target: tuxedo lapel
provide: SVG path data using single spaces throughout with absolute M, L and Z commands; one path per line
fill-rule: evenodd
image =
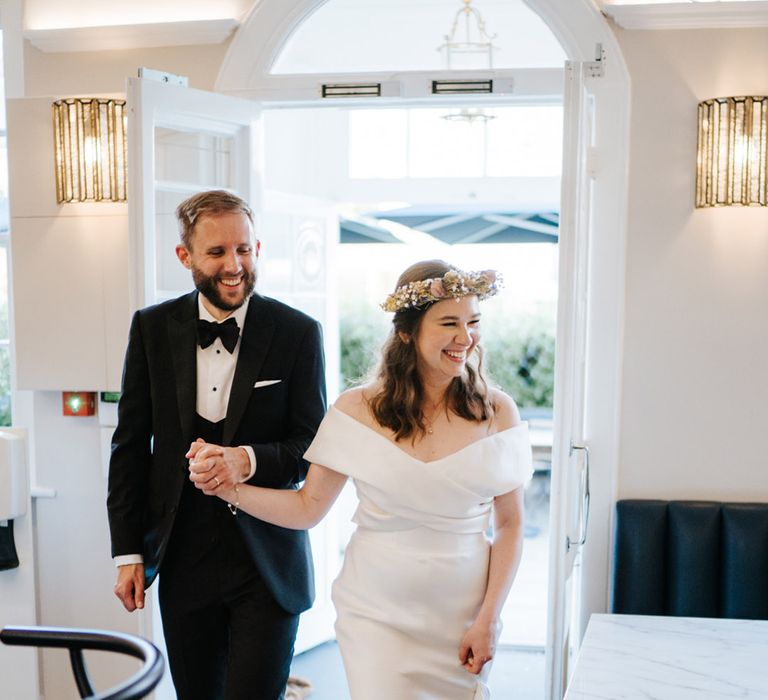
M 267 302 L 257 294 L 250 299 L 241 339 L 241 343 L 223 430 L 223 445 L 229 445 L 239 425 L 268 352 L 274 334 L 275 324 Z
M 176 396 L 183 437 L 189 444 L 193 439 L 196 411 L 196 382 L 197 378 L 196 365 L 196 323 L 198 316 L 197 293 L 193 292 L 182 299 L 180 307 L 168 317 L 168 333 L 176 381 Z

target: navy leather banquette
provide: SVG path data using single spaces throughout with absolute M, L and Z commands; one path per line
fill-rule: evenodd
M 732 503 L 701 501 L 622 500 L 617 503 L 612 601 L 611 608 L 613 613 L 755 619 L 768 619 L 768 503 Z

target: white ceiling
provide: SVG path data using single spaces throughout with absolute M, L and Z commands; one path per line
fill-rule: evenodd
M 24 30 L 61 29 L 79 27 L 98 27 L 124 25 L 157 24 L 172 22 L 226 19 L 242 20 L 254 4 L 254 0 L 68 0 L 24 0 Z
M 150 24 L 169 22 L 227 19 L 242 20 L 258 0 L 129 0 L 66 0 L 24 0 L 24 29 L 29 30 L 58 29 L 80 27 Z M 596 0 L 597 5 L 606 9 L 618 6 L 646 6 L 651 5 L 684 6 L 688 12 L 696 12 L 703 5 L 729 5 L 766 4 L 764 0 L 677 0 L 673 2 L 662 0 Z M 353 6 L 385 4 L 412 8 L 418 6 L 435 6 L 448 11 L 452 8 L 458 9 L 462 3 L 458 0 L 390 0 L 386 3 L 376 0 L 329 0 L 328 5 L 335 4 Z M 481 10 L 490 0 L 475 0 L 475 5 Z
M 259 0 L 87 0 L 23 0 L 23 24 L 26 38 L 41 50 L 50 51 L 117 49 L 178 44 L 217 43 L 225 40 Z M 768 0 L 679 0 L 673 3 L 656 0 L 592 0 L 621 27 L 637 29 L 768 26 Z M 385 14 L 400 13 L 404 29 L 411 29 L 413 21 L 422 22 L 427 16 L 435 17 L 430 32 L 423 32 L 425 46 L 433 44 L 432 34 L 442 36 L 448 28 L 451 15 L 462 6 L 461 0 L 330 0 L 315 14 L 332 16 L 366 15 L 369 21 Z M 521 4 L 521 0 L 474 0 L 474 5 L 486 16 L 492 32 L 492 16 L 502 16 Z M 349 21 L 337 23 L 340 36 L 349 31 Z M 530 64 L 542 64 L 532 46 Z M 522 47 L 526 43 L 523 35 L 514 39 Z M 107 35 L 104 28 L 114 28 Z

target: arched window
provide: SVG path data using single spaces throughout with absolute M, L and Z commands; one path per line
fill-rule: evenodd
M 444 68 L 444 53 L 438 49 L 443 44 L 464 4 L 461 0 L 329 0 L 301 24 L 290 38 L 272 66 L 272 74 L 339 73 L 382 71 L 434 70 Z M 562 67 L 566 55 L 547 25 L 520 0 L 473 0 L 472 7 L 481 13 L 488 34 L 493 37 L 492 68 Z M 457 24 L 457 36 L 464 36 L 464 13 Z M 487 68 L 491 66 L 478 65 L 470 67 Z

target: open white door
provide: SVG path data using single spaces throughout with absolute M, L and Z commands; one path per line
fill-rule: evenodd
M 195 192 L 217 188 L 233 191 L 251 203 L 256 212 L 260 208 L 257 174 L 253 168 L 259 107 L 255 102 L 149 80 L 130 78 L 127 85 L 129 164 L 129 221 L 131 244 L 131 307 L 135 309 L 183 294 L 190 289 L 189 273 L 178 263 L 174 250 L 179 237 L 174 211 L 178 203 Z
M 129 206 L 131 249 L 131 309 L 135 309 L 181 295 L 190 289 L 189 273 L 179 264 L 174 251 L 179 236 L 174 211 L 178 203 L 195 192 L 216 188 L 231 190 L 250 202 L 257 216 L 258 236 L 262 243 L 263 264 L 257 286 L 261 292 L 280 299 L 312 315 L 330 330 L 336 327 L 336 305 L 332 294 L 327 293 L 334 277 L 332 259 L 338 228 L 334 213 L 323 203 L 272 193 L 265 210 L 258 163 L 260 112 L 257 102 L 141 79 L 128 79 L 130 169 Z M 338 567 L 339 549 L 334 517 L 329 518 L 311 532 L 318 592 L 316 607 L 302 617 L 296 651 L 300 651 L 333 637 L 333 613 L 329 588 Z M 164 647 L 157 598 L 151 592 L 142 624 L 142 633 Z M 330 397 L 338 394 L 338 338 L 332 332 L 325 337 Z M 174 698 L 170 682 L 166 678 L 156 691 L 156 698 Z
M 547 632 L 546 695 L 547 700 L 560 700 L 567 684 L 570 657 L 579 644 L 579 632 L 571 633 L 571 621 L 578 617 L 580 586 L 578 560 L 581 548 L 586 544 L 589 506 L 589 451 L 585 441 L 585 402 L 588 312 L 589 247 L 591 228 L 590 212 L 592 195 L 591 166 L 593 123 L 593 102 L 587 90 L 586 72 L 598 73 L 600 64 L 568 61 L 566 65 L 564 101 L 564 154 L 559 246 L 560 270 L 555 377 L 554 437 L 552 463 L 549 615 Z

